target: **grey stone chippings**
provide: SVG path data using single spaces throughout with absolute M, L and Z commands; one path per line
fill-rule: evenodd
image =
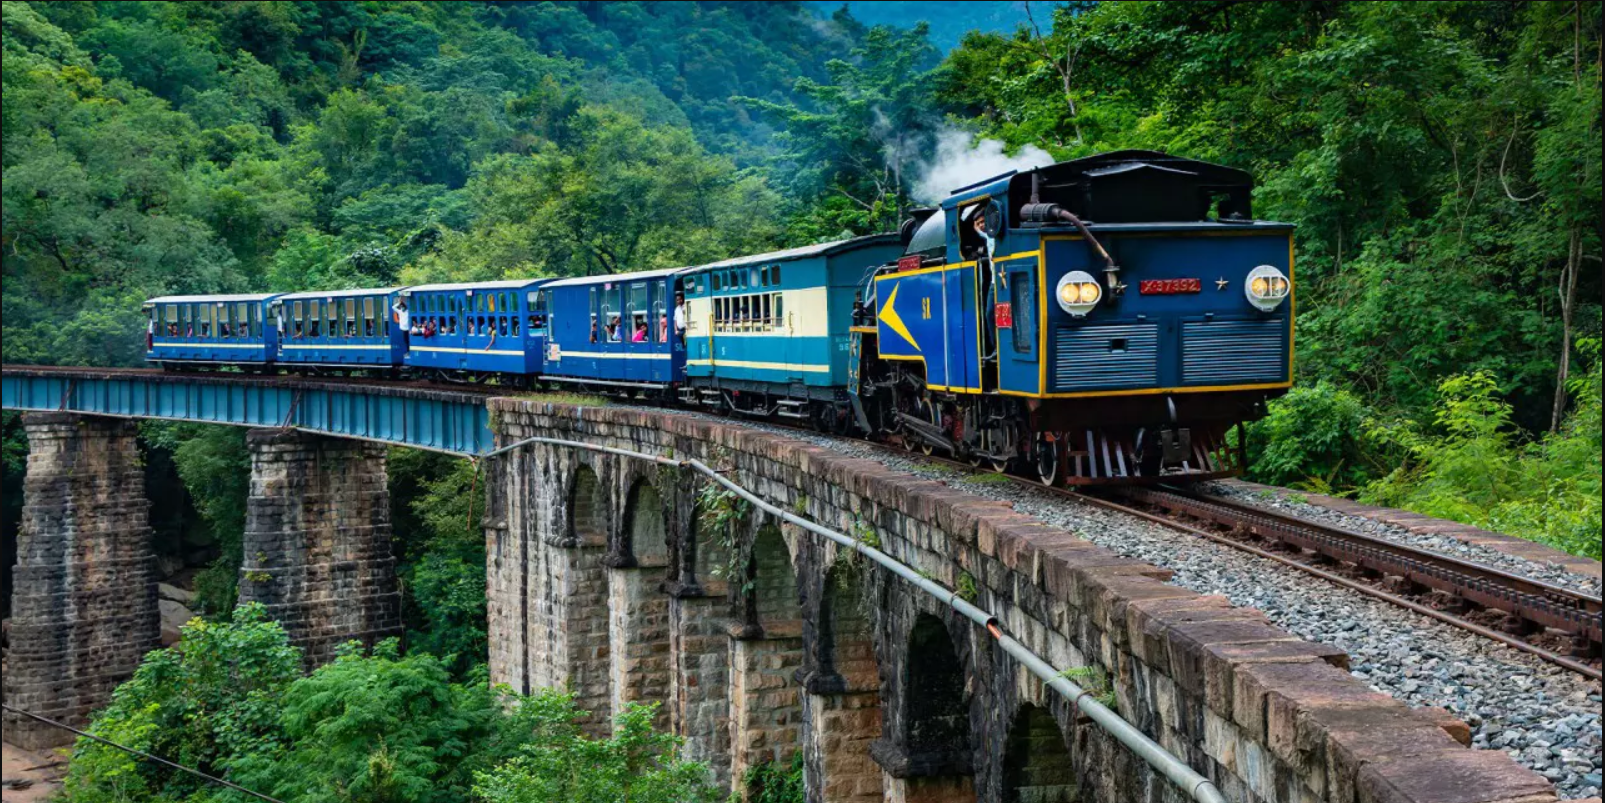
M 1564 798 L 1586 798 L 1601 795 L 1601 693 L 1599 685 L 1531 656 L 1344 588 L 1332 586 L 1297 570 L 1142 520 L 1074 502 L 1047 491 L 1032 489 L 1013 482 L 980 481 L 946 466 L 875 445 L 760 424 L 750 425 L 953 486 L 975 496 L 1014 503 L 1015 509 L 1111 550 L 1174 571 L 1173 583 L 1204 594 L 1222 594 L 1235 605 L 1260 609 L 1277 625 L 1309 641 L 1327 643 L 1350 653 L 1353 676 L 1413 707 L 1438 706 L 1469 724 L 1475 748 L 1504 750 L 1517 761 L 1552 780 Z

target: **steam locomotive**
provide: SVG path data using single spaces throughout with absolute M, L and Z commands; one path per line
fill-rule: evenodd
M 530 387 L 569 387 L 761 419 L 780 418 L 1035 476 L 1045 483 L 1081 485 L 1221 477 L 1242 470 L 1242 452 L 1229 446 L 1228 430 L 1265 414 L 1264 404 L 1291 385 L 1293 226 L 1251 217 L 1252 177 L 1240 170 L 1148 151 L 1120 151 L 1002 175 L 956 190 L 936 207 L 915 211 L 897 235 L 874 235 L 675 269 L 555 280 L 536 279 L 323 292 L 154 298 L 144 304 L 149 320 L 147 360 L 166 369 L 379 374 Z

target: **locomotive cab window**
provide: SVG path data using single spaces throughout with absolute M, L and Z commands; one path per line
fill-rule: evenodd
M 1009 278 L 1013 324 L 1012 332 L 1014 349 L 1019 356 L 1033 355 L 1035 350 L 1037 323 L 1037 308 L 1035 282 L 1035 276 L 1030 271 L 1009 271 Z

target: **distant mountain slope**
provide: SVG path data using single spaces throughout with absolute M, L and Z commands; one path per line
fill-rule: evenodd
M 843 5 L 847 6 L 854 18 L 868 26 L 885 25 L 908 28 L 921 21 L 929 22 L 931 42 L 944 53 L 957 47 L 964 34 L 972 30 L 1007 34 L 1028 21 L 1025 3 L 1018 0 L 1006 1 L 985 0 L 977 2 L 904 2 L 889 0 L 811 0 L 804 4 L 826 19 Z M 1039 3 L 1038 22 L 1044 25 L 1050 24 L 1052 3 Z

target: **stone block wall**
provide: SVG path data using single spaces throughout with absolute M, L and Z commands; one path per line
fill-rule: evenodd
M 641 409 L 561 407 L 528 400 L 493 399 L 501 444 L 539 435 L 703 461 L 779 506 L 837 530 L 873 539 L 890 555 L 950 588 L 974 585 L 978 605 L 997 614 L 1004 628 L 1056 667 L 1097 667 L 1107 674 L 1122 714 L 1210 778 L 1233 800 L 1339 803 L 1540 803 L 1556 799 L 1549 783 L 1498 752 L 1467 750 L 1433 718 L 1369 690 L 1345 671 L 1347 657 L 1333 648 L 1306 643 L 1271 625 L 1259 612 L 1167 584 L 1168 572 L 1121 556 L 985 500 L 866 461 L 741 426 Z M 802 750 L 809 765 L 810 799 L 983 800 L 1179 801 L 1186 798 L 1001 652 L 987 633 L 896 578 L 867 568 L 854 595 L 865 602 L 873 648 L 835 642 L 842 625 L 821 623 L 827 578 L 841 558 L 834 544 L 788 531 L 786 538 L 801 629 L 797 649 L 768 649 L 766 639 L 792 640 L 792 631 L 765 632 L 781 600 L 752 598 L 754 591 L 786 586 L 750 572 L 778 562 L 752 560 L 757 526 L 742 529 L 732 560 L 706 558 L 727 546 L 685 514 L 698 484 L 671 469 L 656 487 L 670 518 L 670 564 L 662 590 L 669 596 L 670 724 L 726 782 L 754 761 Z M 526 455 L 492 464 L 488 492 L 506 506 L 512 527 L 492 560 L 491 610 L 515 611 L 526 588 L 535 605 L 554 550 L 572 550 L 572 520 L 563 512 L 578 476 L 591 471 L 609 488 L 637 461 L 532 444 Z M 521 660 L 544 685 L 571 682 L 564 652 L 583 636 L 533 621 L 523 635 L 494 629 L 492 639 L 523 643 L 493 659 L 493 679 L 508 680 Z M 748 572 L 729 583 L 706 575 L 718 564 Z M 754 702 L 786 712 L 786 723 L 756 718 Z M 610 560 L 630 554 L 614 527 L 606 547 Z M 592 513 L 615 523 L 624 515 L 616 498 Z M 528 547 L 523 573 L 508 567 L 508 556 Z M 880 769 L 879 778 L 852 770 L 868 760 Z M 1055 725 L 1065 750 L 1026 749 L 1052 744 Z M 878 739 L 864 738 L 865 723 L 878 725 Z M 879 684 L 862 683 L 872 665 Z M 769 679 L 789 670 L 794 683 Z
M 160 646 L 157 581 L 136 425 L 130 421 L 55 413 L 28 413 L 22 418 L 30 444 L 12 604 L 9 663 L 3 684 L 6 703 L 74 726 L 86 726 L 91 712 L 107 704 L 115 687 L 132 675 L 145 653 Z M 6 742 L 37 750 L 73 742 L 72 734 L 6 712 L 3 719 Z
M 328 662 L 339 644 L 354 639 L 369 644 L 401 633 L 400 600 L 394 568 L 385 447 L 372 443 L 319 436 L 291 430 L 257 429 L 248 434 L 252 471 L 239 590 L 239 603 L 259 602 L 287 629 L 291 643 L 302 648 L 309 666 Z

